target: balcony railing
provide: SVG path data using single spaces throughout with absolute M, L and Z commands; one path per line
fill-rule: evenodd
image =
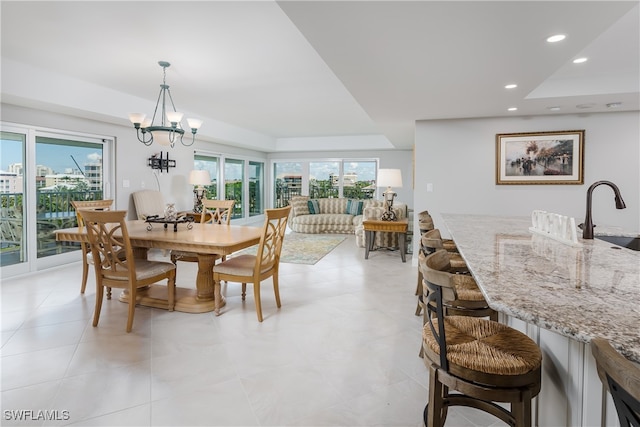
M 40 191 L 36 193 L 37 201 L 36 215 L 37 251 L 38 258 L 69 251 L 77 250 L 79 246 L 75 244 L 56 242 L 54 232 L 59 229 L 77 226 L 76 216 L 71 201 L 88 200 L 101 200 L 103 195 L 102 191 Z M 23 193 L 0 193 L 0 266 L 9 265 L 24 261 L 25 248 L 24 243 Z

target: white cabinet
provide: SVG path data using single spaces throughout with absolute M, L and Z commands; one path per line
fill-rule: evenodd
M 501 315 L 501 321 L 528 335 L 539 345 L 543 355 L 542 372 L 542 386 L 533 408 L 534 425 L 541 427 L 620 427 L 611 395 L 607 392 L 603 400 L 604 388 L 598 376 L 595 362 L 589 345 L 525 322 L 509 316 Z

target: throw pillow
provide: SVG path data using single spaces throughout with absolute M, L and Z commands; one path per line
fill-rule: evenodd
M 290 199 L 290 203 L 294 212 L 296 216 L 299 215 L 309 215 L 310 213 L 307 202 L 309 198 L 308 196 L 295 196 Z
M 310 214 L 319 214 L 320 212 L 320 210 L 318 200 L 312 199 L 307 202 Z
M 353 200 L 349 199 L 347 202 L 346 212 L 344 213 L 358 216 L 356 215 L 362 215 L 363 211 L 363 203 L 365 203 L 361 200 Z

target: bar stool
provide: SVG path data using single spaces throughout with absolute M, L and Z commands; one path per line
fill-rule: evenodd
M 444 315 L 451 315 L 477 317 L 487 317 L 491 320 L 498 321 L 498 313 L 494 310 L 490 308 L 475 280 L 471 275 L 456 274 L 450 263 L 450 254 L 446 251 L 441 249 L 429 255 L 420 260 L 420 268 L 424 277 L 426 273 L 427 259 L 432 270 L 437 270 L 440 276 L 447 279 L 447 283 L 450 284 L 452 289 L 443 300 Z M 426 305 L 428 297 L 430 291 L 423 279 L 423 297 L 424 305 Z M 424 314 L 426 323 L 427 311 Z
M 445 244 L 441 237 L 440 233 L 438 229 L 434 229 L 426 232 L 422 235 L 421 240 L 420 252 L 425 254 L 425 256 L 435 252 L 436 250 L 445 248 Z M 470 275 L 466 263 L 457 251 L 455 244 L 451 245 L 447 245 L 450 256 L 450 267 L 449 271 L 453 273 Z M 422 283 L 422 273 L 418 267 L 418 281 L 415 295 L 421 295 L 423 286 Z M 422 310 L 422 305 L 419 296 L 419 299 L 415 314 L 419 316 Z
M 447 255 L 446 251 L 439 250 L 427 257 L 423 265 L 424 282 L 429 291 L 425 305 L 427 323 L 423 327 L 423 340 L 424 362 L 429 370 L 429 399 L 423 415 L 426 427 L 442 427 L 445 423 L 449 407 L 462 406 L 477 408 L 494 416 L 512 426 L 531 427 L 531 401 L 540 392 L 542 355 L 538 346 L 526 335 L 510 327 L 491 320 L 468 316 L 446 315 L 445 301 L 456 300 L 456 289 L 452 279 L 457 276 L 441 271 L 442 257 Z M 508 409 L 497 403 L 509 403 Z
M 636 427 L 640 426 L 640 367 L 628 360 L 615 350 L 607 340 L 602 338 L 593 338 L 590 343 L 592 352 L 595 359 L 599 377 L 604 386 L 610 393 L 613 399 L 621 426 L 628 427 Z

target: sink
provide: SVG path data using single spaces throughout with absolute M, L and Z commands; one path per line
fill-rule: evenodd
M 604 240 L 604 241 L 636 251 L 640 251 L 640 237 L 620 236 L 595 236 L 596 239 Z

